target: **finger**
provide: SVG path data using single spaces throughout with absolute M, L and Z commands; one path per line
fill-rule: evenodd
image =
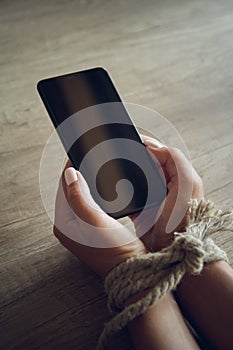
M 78 172 L 72 167 L 67 167 L 64 173 L 64 176 L 66 184 L 66 192 L 67 200 L 70 206 L 76 215 L 82 220 L 89 223 L 89 224 L 97 227 L 101 227 L 106 225 L 106 219 L 109 223 L 110 219 L 108 216 L 97 204 L 93 199 L 90 193 L 89 187 L 80 172 Z
M 153 154 L 153 150 L 157 149 L 163 149 L 168 147 L 159 140 L 148 136 L 142 135 L 141 135 L 142 139 L 148 150 L 151 154 L 153 159 L 154 156 L 155 158 L 155 154 Z M 159 153 L 161 159 L 160 160 L 158 159 L 154 159 L 154 160 L 158 167 L 159 166 L 158 170 L 159 170 L 161 176 L 164 177 L 165 175 L 166 183 L 168 183 L 170 179 L 166 169 L 164 165 L 165 165 L 165 161 L 162 156 L 162 158 L 161 158 L 162 152 L 161 154 Z
M 157 222 L 157 226 L 161 228 L 165 232 L 170 232 L 174 230 L 182 220 L 186 212 L 188 205 L 188 203 L 192 195 L 194 185 L 195 173 L 189 161 L 180 150 L 173 148 L 157 148 L 149 146 L 149 149 L 153 155 L 161 165 L 165 175 L 167 181 L 168 193 L 167 198 L 166 196 L 164 207 L 159 218 Z
M 152 146 L 148 144 L 147 145 L 147 140 L 145 143 L 146 147 L 152 158 L 156 164 L 158 170 L 162 178 L 165 178 L 167 185 L 170 180 L 170 177 L 167 171 L 166 166 L 166 165 L 169 155 L 168 149 L 166 147 L 162 147 Z
M 142 139 L 145 144 L 145 145 L 150 146 L 156 148 L 163 148 L 166 147 L 164 148 L 168 147 L 159 140 L 154 138 L 153 138 L 149 136 L 143 135 L 141 135 Z
M 154 155 L 160 164 L 163 169 L 168 175 L 171 179 L 177 175 L 178 170 L 183 175 L 190 175 L 190 170 L 194 171 L 191 166 L 189 161 L 179 149 L 174 148 L 170 148 L 170 149 L 159 141 L 148 136 L 141 135 L 145 144 L 153 155 Z
M 119 222 L 108 215 L 96 204 L 91 195 L 89 188 L 83 176 L 72 167 L 68 167 L 64 172 L 60 182 L 57 194 L 54 227 L 54 233 L 62 242 L 64 237 L 64 236 L 79 244 L 92 247 L 105 248 L 122 246 L 138 240 L 134 234 Z
M 183 220 L 185 216 L 188 206 L 189 201 L 192 196 L 193 189 L 194 185 L 194 169 L 189 161 L 180 150 L 173 148 L 168 149 L 163 149 L 163 156 L 164 166 L 170 178 L 168 185 L 167 183 L 168 190 L 168 194 L 165 200 L 165 204 L 161 216 L 158 220 L 157 224 L 160 226 L 160 222 L 164 222 L 165 226 L 163 230 L 168 233 L 174 231 L 179 224 L 183 225 Z M 153 153 L 158 153 L 157 151 L 153 150 Z
M 142 138 L 146 146 L 148 146 L 148 149 L 154 159 L 154 160 L 158 166 L 159 167 L 161 167 L 162 171 L 158 168 L 162 178 L 165 176 L 166 182 L 167 183 L 168 183 L 170 179 L 168 175 L 165 166 L 169 155 L 166 145 L 164 149 L 163 149 L 162 145 L 158 140 L 158 144 L 157 141 L 157 140 L 147 137 L 149 136 L 141 135 Z M 129 215 L 129 218 L 134 222 L 136 218 L 141 214 L 139 213 L 135 213 L 137 214 L 133 214 Z M 153 147 L 151 146 L 149 146 L 149 138 L 153 143 Z M 155 145 L 157 145 L 156 149 L 155 146 Z M 165 151 L 165 152 L 162 151 L 166 150 Z
M 162 167 L 167 173 L 171 181 L 174 177 L 177 177 L 179 171 L 179 176 L 182 176 L 182 178 L 188 178 L 188 179 L 192 178 L 192 173 L 194 170 L 192 167 L 190 162 L 180 150 L 175 148 L 154 148 L 150 146 L 149 149 L 153 156 L 155 156 L 155 157 Z

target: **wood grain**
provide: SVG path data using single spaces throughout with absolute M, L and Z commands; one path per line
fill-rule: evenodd
M 232 67 L 233 57 L 233 1 L 204 0 L 188 1 L 183 0 L 145 1 L 64 0 L 41 2 L 34 0 L 2 0 L 0 4 L 0 67 L 0 103 L 1 107 L 0 170 L 1 198 L 0 223 L 1 227 L 0 264 L 1 349 L 72 349 L 89 350 L 94 348 L 104 323 L 109 317 L 102 282 L 59 244 L 52 234 L 51 224 L 41 204 L 38 180 L 40 158 L 44 146 L 52 131 L 52 126 L 36 92 L 36 84 L 41 78 L 102 65 L 109 71 L 125 101 L 140 104 L 159 111 L 177 128 L 188 148 L 194 165 L 203 178 L 207 196 L 221 206 L 233 206 L 233 183 L 232 179 L 233 161 L 233 71 Z M 232 235 L 227 233 L 217 239 L 219 244 L 227 250 L 232 265 L 233 261 Z M 110 349 L 132 349 L 126 332 L 115 339 Z M 167 135 L 167 142 L 172 143 L 172 135 Z M 148 131 L 154 126 L 146 125 Z

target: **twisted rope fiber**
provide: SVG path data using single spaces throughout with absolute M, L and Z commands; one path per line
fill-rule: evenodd
M 123 329 L 127 323 L 143 313 L 151 306 L 157 302 L 166 294 L 175 289 L 186 272 L 195 275 L 200 274 L 203 268 L 205 263 L 221 260 L 227 261 L 226 253 L 217 246 L 210 237 L 213 233 L 222 231 L 231 230 L 233 221 L 233 210 L 222 211 L 215 209 L 213 203 L 209 201 L 207 202 L 202 201 L 198 204 L 197 200 L 191 199 L 187 214 L 188 222 L 185 233 L 174 233 L 174 241 L 170 246 L 158 252 L 135 256 L 120 264 L 113 269 L 108 275 L 105 280 L 105 289 L 108 296 L 108 306 L 111 313 L 118 313 L 106 324 L 97 346 L 97 350 L 106 349 L 110 338 L 113 334 Z M 124 308 L 124 304 L 129 297 L 137 293 L 150 289 L 151 289 L 146 296 L 134 303 Z

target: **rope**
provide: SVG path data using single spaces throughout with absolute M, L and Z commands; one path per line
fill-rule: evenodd
M 188 224 L 184 233 L 174 233 L 174 241 L 170 246 L 158 252 L 135 256 L 116 266 L 108 275 L 105 280 L 105 289 L 108 296 L 108 306 L 111 313 L 118 313 L 106 324 L 97 346 L 97 350 L 106 349 L 110 339 L 113 334 L 123 329 L 127 323 L 143 313 L 151 306 L 157 302 L 166 294 L 176 289 L 185 273 L 189 273 L 193 275 L 198 275 L 203 270 L 204 264 L 219 260 L 223 260 L 227 261 L 226 253 L 217 246 L 209 236 L 214 233 L 226 230 L 231 230 L 233 219 L 233 211 L 230 210 L 226 211 L 216 210 L 212 202 L 206 202 L 202 201 L 198 204 L 197 200 L 191 199 L 187 215 L 188 219 Z M 124 308 L 124 304 L 129 297 L 137 293 L 147 290 L 151 289 L 146 296 L 136 302 Z

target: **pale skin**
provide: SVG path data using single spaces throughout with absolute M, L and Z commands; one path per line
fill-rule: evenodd
M 171 293 L 166 295 L 155 305 L 148 309 L 145 313 L 129 323 L 128 327 L 134 348 L 138 350 L 169 349 L 200 349 L 186 325 L 182 312 L 196 328 L 206 341 L 217 349 L 225 350 L 232 349 L 233 337 L 231 329 L 233 322 L 233 271 L 227 263 L 220 261 L 208 265 L 204 268 L 200 276 L 192 276 L 186 275 L 176 292 L 178 305 Z M 174 207 L 179 187 L 178 172 L 181 177 L 185 188 L 192 188 L 191 197 L 200 200 L 204 197 L 202 181 L 183 154 L 178 150 L 161 146 L 156 140 L 144 136 L 144 142 L 149 150 L 158 160 L 165 175 L 169 192 L 167 196 L 162 214 L 156 223 L 143 237 L 134 240 L 129 244 L 121 245 L 119 236 L 119 245 L 113 248 L 98 248 L 82 245 L 69 238 L 54 226 L 54 233 L 61 243 L 104 279 L 112 268 L 118 264 L 133 256 L 145 253 L 149 250 L 157 251 L 171 244 L 173 237 L 173 232 L 165 233 L 166 224 Z M 80 173 L 76 172 L 78 177 L 74 177 L 74 168 L 69 175 L 70 169 L 65 173 L 69 180 L 67 185 L 63 176 L 62 183 L 67 200 L 74 213 L 87 222 L 97 227 L 116 227 L 116 221 L 103 212 L 94 210 L 88 203 L 88 193 L 84 200 L 81 188 L 83 179 Z M 191 194 L 184 192 L 179 202 L 179 208 L 187 206 Z M 187 223 L 185 214 L 175 231 L 182 231 Z M 139 294 L 128 299 L 127 304 L 134 302 L 143 295 Z M 135 224 L 136 232 L 138 229 L 137 214 L 130 217 Z M 56 213 L 60 204 L 57 200 L 56 207 Z M 66 218 L 67 226 L 73 218 L 69 220 Z M 121 234 L 125 231 L 121 227 Z M 70 162 L 66 167 L 70 167 Z

